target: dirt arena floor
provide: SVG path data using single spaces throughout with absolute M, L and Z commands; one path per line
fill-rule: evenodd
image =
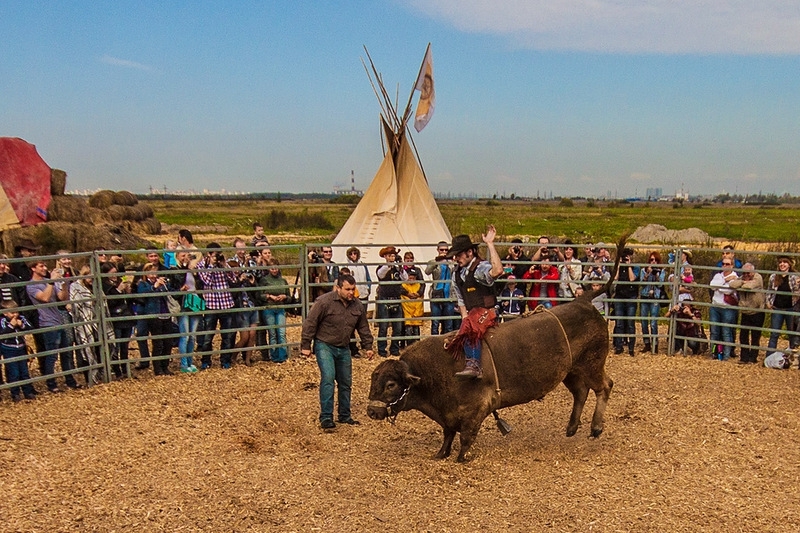
M 57 395 L 43 394 L 34 402 L 11 403 L 5 390 L 0 405 L 0 530 L 9 532 L 290 531 L 515 531 L 660 531 L 799 531 L 800 523 L 800 416 L 798 412 L 799 370 L 779 371 L 698 357 L 654 355 L 610 356 L 607 367 L 615 382 L 602 437 L 590 440 L 588 426 L 594 403 L 591 395 L 577 436 L 563 436 L 572 400 L 563 385 L 541 401 L 504 410 L 502 415 L 514 428 L 503 438 L 490 418 L 484 423 L 467 464 L 456 464 L 457 440 L 451 459 L 432 460 L 441 443 L 440 427 L 416 411 L 401 413 L 395 425 L 369 420 L 365 414 L 370 373 L 378 361 L 354 360 L 353 410 L 361 426 L 341 426 L 327 434 L 318 425 L 318 371 L 315 363 L 294 354 L 283 366 L 261 361 L 251 366 L 158 378 L 140 371 L 135 378 Z

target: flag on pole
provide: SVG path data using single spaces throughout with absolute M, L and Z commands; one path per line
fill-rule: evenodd
M 435 106 L 435 92 L 433 74 L 432 54 L 430 45 L 429 43 L 414 89 L 421 92 L 416 112 L 414 126 L 417 132 L 421 132 L 423 128 L 427 125 L 434 112 Z

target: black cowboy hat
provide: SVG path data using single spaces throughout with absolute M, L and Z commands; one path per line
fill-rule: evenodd
M 17 252 L 22 249 L 26 249 L 32 251 L 37 251 L 40 247 L 38 246 L 29 239 L 23 239 L 14 247 Z
M 478 245 L 477 243 L 472 243 L 469 235 L 461 234 L 463 235 L 458 235 L 453 238 L 452 244 L 446 256 L 448 258 L 452 258 L 456 255 L 462 252 L 472 249 L 476 249 Z

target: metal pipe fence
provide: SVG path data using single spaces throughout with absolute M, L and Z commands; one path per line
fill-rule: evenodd
M 266 355 L 278 348 L 298 349 L 300 328 L 315 294 L 332 289 L 333 279 L 317 274 L 328 266 L 309 254 L 321 245 L 282 245 L 269 247 L 291 297 L 281 304 L 265 304 L 257 294 L 266 289 L 258 284 L 271 268 L 256 249 L 221 248 L 188 250 L 202 257 L 200 265 L 166 269 L 162 262 L 155 273 L 144 269 L 148 251 L 102 251 L 0 260 L 0 294 L 4 301 L 16 300 L 16 309 L 3 308 L 4 314 L 18 312 L 31 322 L 30 330 L 0 333 L 0 343 L 25 334 L 30 353 L 3 359 L 4 366 L 35 358 L 40 366 L 29 379 L 0 385 L 1 389 L 56 379 L 72 379 L 83 374 L 87 386 L 130 375 L 132 363 L 141 365 L 189 357 L 206 361 L 216 358 L 226 359 L 244 351 Z M 708 349 L 717 346 L 766 351 L 767 347 L 720 336 L 720 328 L 735 328 L 733 334 L 757 332 L 766 337 L 778 337 L 780 345 L 769 350 L 800 345 L 795 324 L 800 324 L 798 308 L 775 310 L 735 306 L 736 321 L 711 320 L 712 309 L 721 305 L 712 300 L 712 278 L 720 269 L 717 260 L 725 250 L 705 247 L 631 245 L 631 266 L 637 278 L 627 283 L 636 297 L 620 297 L 620 281 L 615 282 L 615 293 L 605 299 L 611 309 L 607 317 L 614 325 L 613 342 L 633 337 L 638 344 L 649 338 L 671 356 L 685 344 L 699 342 Z M 607 278 L 591 279 L 593 267 L 608 271 L 614 263 L 598 261 L 580 263 L 581 279 L 564 279 L 563 261 L 503 259 L 506 269 L 523 265 L 532 276 L 548 266 L 559 271 L 557 280 L 516 279 L 526 290 L 519 303 L 527 307 L 545 300 L 561 306 L 573 298 L 565 284 L 588 289 L 593 282 L 603 284 Z M 423 324 L 418 335 L 394 331 L 375 340 L 412 342 L 430 334 L 432 322 L 448 323 L 456 330 L 461 318 L 452 298 L 431 297 L 431 279 L 423 279 L 424 296 L 417 300 L 429 307 L 434 304 L 438 313 L 413 318 Z M 794 260 L 799 254 L 779 251 L 737 250 L 736 254 L 753 264 L 764 285 L 751 291 L 788 297 L 796 303 L 799 292 L 787 292 L 769 286 L 770 276 L 784 274 L 777 268 L 777 257 L 785 254 Z M 201 285 L 191 292 L 206 302 L 206 310 L 176 309 L 169 299 L 180 300 L 190 291 L 174 281 L 188 274 L 198 277 L 201 270 L 205 276 L 226 276 L 230 283 L 224 288 Z M 373 329 L 408 318 L 377 318 L 376 306 L 405 302 L 376 297 L 378 286 L 403 285 L 403 281 L 383 282 L 373 278 L 366 300 Z M 25 281 L 10 276 L 8 271 L 30 273 L 29 262 L 43 262 L 55 275 L 51 278 Z M 41 286 L 58 288 L 61 284 L 80 285 L 65 299 L 36 300 L 35 293 Z M 164 290 L 140 293 L 135 288 L 149 277 L 171 279 Z M 263 312 L 270 309 L 298 315 L 284 324 L 265 322 Z M 760 326 L 738 324 L 740 313 L 763 313 L 766 321 Z M 533 297 L 529 291 L 535 286 L 559 285 L 555 297 Z M 240 305 L 209 310 L 208 305 L 222 292 Z M 679 325 L 696 324 L 708 339 L 681 334 Z M 233 343 L 246 330 L 256 337 L 253 346 L 239 346 Z M 642 294 L 643 289 L 657 284 L 667 297 L 657 298 Z M 640 273 L 649 269 L 665 273 L 655 281 L 642 279 Z M 774 327 L 771 314 L 786 315 L 788 328 Z M 117 255 L 120 259 L 116 269 L 104 268 L 102 258 Z M 679 315 L 680 304 L 690 304 L 699 316 Z M 148 332 L 145 324 L 164 320 L 162 331 Z M 124 357 L 123 345 L 137 348 L 139 358 Z M 174 350 L 181 342 L 196 345 L 190 354 Z M 222 254 L 224 261 L 210 266 L 208 259 L 211 254 Z M 194 331 L 182 331 L 180 324 L 197 320 Z M 694 278 L 688 283 L 680 275 L 691 266 Z M 250 325 L 240 322 L 246 313 L 259 318 Z M 279 343 L 276 330 L 295 332 Z M 208 332 L 203 319 L 214 316 L 214 329 Z M 498 243 L 498 250 L 513 246 L 535 246 L 531 244 Z M 510 282 L 505 276 L 496 281 L 498 292 Z M 115 314 L 109 311 L 117 308 L 129 306 L 130 314 Z M 646 259 L 658 251 L 663 260 L 654 264 Z M 655 324 L 655 332 L 642 333 L 643 323 Z M 384 263 L 359 263 L 373 271 Z M 417 261 L 415 265 L 400 262 L 399 267 L 423 266 L 426 261 Z M 549 244 L 551 251 L 566 249 L 567 245 Z M 211 343 L 218 334 L 223 338 L 219 345 Z M 151 353 L 150 347 L 159 348 L 166 353 Z M 512 320 L 516 317 L 501 314 L 501 320 Z M 249 298 L 253 307 L 240 307 Z M 89 268 L 83 276 L 79 272 L 84 264 Z M 627 321 L 628 330 L 617 327 Z M 157 250 L 160 262 L 165 251 Z M 37 322 L 42 312 L 47 320 Z M 742 274 L 741 265 L 733 271 Z

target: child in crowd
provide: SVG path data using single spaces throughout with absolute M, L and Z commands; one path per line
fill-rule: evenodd
M 165 242 L 165 250 L 167 250 L 164 254 L 163 262 L 166 269 L 177 268 L 177 263 L 175 255 L 175 251 L 177 248 L 177 241 L 170 239 Z
M 584 280 L 589 281 L 591 290 L 596 291 L 602 289 L 604 283 L 608 281 L 609 274 L 598 270 L 592 270 L 590 273 L 584 276 Z M 592 299 L 592 303 L 594 306 L 606 320 L 609 314 L 609 310 L 608 297 L 606 293 L 602 293 Z
M 508 280 L 499 297 L 501 316 L 503 321 L 509 320 L 517 317 L 521 314 L 525 304 L 524 299 L 525 297 L 523 291 L 517 287 L 516 276 L 510 274 L 506 279 Z
M 24 316 L 20 315 L 17 309 L 17 304 L 12 300 L 8 300 L 1 303 L 3 316 L 0 320 L 0 334 L 9 334 L 14 336 L 0 340 L 0 353 L 5 360 L 21 357 L 25 358 L 10 362 L 5 362 L 6 377 L 9 384 L 30 379 L 27 361 L 27 348 L 24 336 L 24 332 L 31 329 L 31 325 Z M 13 402 L 21 401 L 20 391 L 24 394 L 25 399 L 32 400 L 36 398 L 36 392 L 32 384 L 28 383 L 21 387 L 17 386 L 10 389 Z
M 684 266 L 681 278 L 681 284 L 678 297 L 678 302 L 691 301 L 693 300 L 693 298 L 690 287 L 694 282 L 694 279 L 691 265 L 686 265 Z
M 424 313 L 424 308 L 423 301 L 420 295 L 421 284 L 417 279 L 418 272 L 413 268 L 407 270 L 408 276 L 408 280 L 401 285 L 401 296 L 403 312 L 405 320 L 404 335 L 412 338 L 405 340 L 405 345 L 409 346 L 418 340 L 420 336 L 420 328 L 422 324 L 421 318 Z

